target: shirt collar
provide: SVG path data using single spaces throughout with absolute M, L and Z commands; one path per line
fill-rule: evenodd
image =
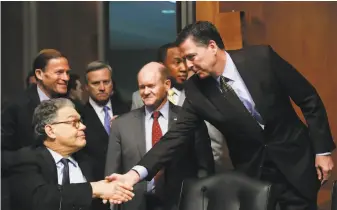
M 173 91 L 173 93 L 179 96 L 181 95 L 181 91 L 177 89 L 174 87 L 173 87 L 169 90 L 172 91 Z
M 50 98 L 40 89 L 38 85 L 37 86 L 37 91 L 40 101 L 41 102 L 45 100 L 49 100 Z
M 236 67 L 234 63 L 229 54 L 225 51 L 226 55 L 226 62 L 222 76 L 223 76 L 231 81 L 236 81 L 237 79 L 237 72 Z M 220 82 L 220 77 L 219 77 L 216 79 L 219 84 Z
M 64 157 L 58 153 L 54 151 L 49 148 L 47 148 L 48 150 L 51 154 L 55 162 L 55 164 L 58 164 L 61 160 Z M 77 162 L 73 159 L 74 158 L 70 156 L 66 159 L 70 159 L 68 160 L 76 167 L 78 166 Z
M 162 106 L 160 110 L 157 111 L 160 111 L 161 115 L 162 116 L 166 119 L 168 119 L 169 109 L 169 101 L 167 100 L 165 104 Z M 149 111 L 147 107 L 145 105 L 145 114 L 146 120 L 147 120 L 151 119 L 153 111 Z
M 108 110 L 112 110 L 112 107 L 110 99 L 108 101 L 106 105 L 102 106 L 98 105 L 90 96 L 89 98 L 89 102 L 96 112 L 99 113 L 104 112 L 104 109 L 103 111 L 104 106 L 108 106 L 110 109 Z

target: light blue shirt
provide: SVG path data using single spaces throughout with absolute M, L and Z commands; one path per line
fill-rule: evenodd
M 39 87 L 38 85 L 37 87 L 37 91 L 40 101 L 41 102 L 45 100 L 49 100 L 50 99 Z
M 153 111 L 149 111 L 145 106 L 145 132 L 146 148 L 146 152 L 148 152 L 152 147 L 152 134 L 153 116 L 152 118 Z M 168 128 L 169 114 L 169 103 L 168 101 L 160 108 L 162 109 L 158 110 L 161 114 L 158 119 L 159 124 L 163 135 L 167 132 Z M 148 184 L 148 191 L 149 191 L 153 190 L 154 186 L 154 179 L 152 179 Z
M 84 177 L 80 168 L 76 160 L 71 157 L 71 156 L 67 159 L 69 159 L 69 173 L 70 183 L 83 183 L 87 182 L 86 178 Z M 64 166 L 61 161 L 61 160 L 63 157 L 58 153 L 48 148 L 47 147 L 48 150 L 51 154 L 55 162 L 57 170 L 58 184 L 61 185 L 62 185 L 63 173 Z
M 231 80 L 227 82 L 230 86 L 231 86 L 237 95 L 239 95 L 249 101 L 252 105 L 255 110 L 255 104 L 247 88 L 238 71 L 233 61 L 230 56 L 227 52 L 226 53 L 225 51 L 227 60 L 225 66 L 222 76 L 226 77 L 227 78 Z M 132 168 L 134 170 L 140 175 L 140 180 L 143 180 L 148 174 L 148 172 L 146 168 L 142 166 L 137 165 Z M 332 153 L 328 152 L 327 153 L 315 154 L 318 155 L 329 155 Z M 216 78 L 216 79 L 219 85 L 220 85 L 220 77 Z M 263 125 L 259 123 L 259 124 L 264 130 L 264 125 Z
M 249 101 L 250 105 L 251 103 L 254 110 L 255 108 L 255 103 L 252 98 L 245 84 L 236 67 L 233 61 L 230 56 L 226 51 L 226 55 L 227 59 L 224 70 L 222 74 L 222 76 L 230 80 L 226 84 L 230 85 L 236 94 L 241 97 L 248 101 Z M 219 85 L 220 85 L 220 77 L 216 78 L 216 79 Z M 264 129 L 264 125 L 263 125 L 258 122 L 260 126 Z

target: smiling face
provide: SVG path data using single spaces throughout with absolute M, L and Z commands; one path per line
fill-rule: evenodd
M 165 78 L 162 77 L 164 77 L 161 73 L 159 69 L 161 68 L 165 68 L 164 66 L 158 63 L 153 62 L 144 66 L 142 70 L 139 72 L 138 77 L 138 83 L 140 95 L 145 106 L 149 108 L 154 110 L 161 106 L 166 102 L 167 98 L 167 93 L 168 91 L 171 87 L 171 83 L 169 79 Z
M 215 73 L 214 65 L 216 64 L 216 54 L 217 48 L 215 42 L 211 40 L 208 45 L 205 45 L 198 43 L 195 42 L 192 37 L 189 37 L 183 42 L 179 45 L 179 47 L 181 51 L 183 56 L 186 60 L 186 64 L 188 69 L 193 71 L 194 73 L 198 74 L 201 79 L 205 78 Z
M 67 84 L 69 80 L 69 74 L 70 68 L 68 62 L 68 60 L 64 57 L 58 57 L 60 58 L 56 58 L 50 59 L 44 69 L 36 69 L 35 72 L 37 77 L 41 82 L 41 84 L 47 95 L 51 96 L 60 94 L 62 95 L 67 93 Z

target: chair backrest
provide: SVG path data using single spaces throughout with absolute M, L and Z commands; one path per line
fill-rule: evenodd
M 333 183 L 331 197 L 331 210 L 337 210 L 337 181 L 336 179 Z
M 260 182 L 238 173 L 230 172 L 229 173 L 219 174 L 201 179 L 193 179 L 185 180 L 183 183 L 180 197 L 179 210 L 267 210 L 275 208 L 273 195 L 270 184 Z

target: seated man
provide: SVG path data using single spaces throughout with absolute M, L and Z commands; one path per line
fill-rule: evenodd
M 93 181 L 91 160 L 80 151 L 86 144 L 84 131 L 86 127 L 81 122 L 80 116 L 76 111 L 73 104 L 69 99 L 60 98 L 43 101 L 35 110 L 33 118 L 33 124 L 36 137 L 35 145 L 31 147 L 25 147 L 17 151 L 15 160 L 13 160 L 9 168 L 11 188 L 11 200 L 12 210 L 59 210 L 90 209 L 93 198 L 116 199 L 120 202 L 124 202 L 129 200 L 133 197 L 132 188 L 124 184 L 116 182 L 98 181 Z

